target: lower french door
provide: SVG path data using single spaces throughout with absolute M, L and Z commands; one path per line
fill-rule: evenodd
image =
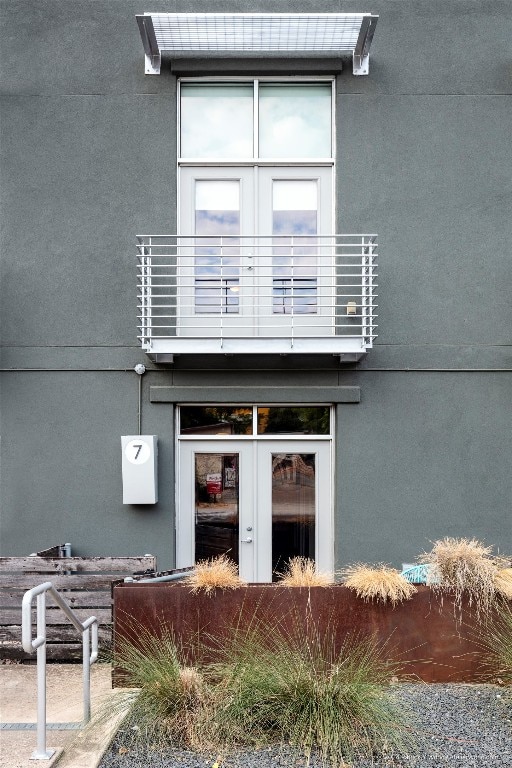
M 179 446 L 177 536 L 177 567 L 187 567 L 198 561 L 225 553 L 238 564 L 241 578 L 249 582 L 269 582 L 284 569 L 289 559 L 296 556 L 304 556 L 315 560 L 320 571 L 333 573 L 333 536 L 331 442 L 327 440 L 231 440 L 181 440 Z

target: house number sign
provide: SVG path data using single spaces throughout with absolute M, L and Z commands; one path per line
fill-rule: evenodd
M 158 498 L 157 485 L 157 435 L 126 435 L 121 437 L 122 449 L 123 504 L 131 504 L 136 505 L 157 503 Z
M 129 441 L 125 448 L 125 455 L 127 459 L 131 464 L 140 465 L 146 463 L 150 457 L 151 451 L 149 444 L 142 439 Z

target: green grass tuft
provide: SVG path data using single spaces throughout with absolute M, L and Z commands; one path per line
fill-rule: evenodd
M 122 670 L 127 684 L 140 690 L 131 721 L 141 739 L 156 748 L 170 744 L 202 752 L 225 754 L 236 748 L 278 744 L 290 746 L 303 756 L 318 751 L 326 762 L 337 767 L 359 754 L 371 759 L 375 754 L 399 752 L 412 746 L 405 716 L 395 702 L 390 681 L 398 669 L 385 658 L 384 649 L 371 638 L 351 637 L 339 648 L 335 647 L 333 626 L 321 632 L 309 615 L 283 617 L 283 622 L 271 624 L 254 618 L 235 627 L 227 638 L 207 638 L 202 654 L 195 649 L 181 649 L 170 632 L 161 628 L 156 637 L 143 627 L 130 627 L 130 640 L 120 641 L 115 663 Z
M 212 704 L 210 691 L 199 668 L 190 665 L 188 652 L 177 643 L 172 633 L 164 627 L 156 636 L 144 627 L 131 628 L 131 637 L 137 639 L 135 643 L 130 639 L 121 640 L 115 655 L 115 663 L 122 672 L 125 684 L 141 690 L 131 719 L 137 724 L 140 735 L 151 743 L 158 744 L 170 742 L 192 749 L 203 749 L 210 745 L 209 723 Z
M 357 755 L 371 756 L 390 748 L 400 751 L 406 744 L 403 716 L 394 702 L 389 682 L 396 669 L 390 668 L 376 642 L 367 638 L 351 638 L 339 650 L 334 649 L 330 632 L 322 634 L 311 624 L 291 635 L 280 627 L 253 626 L 248 631 L 238 630 L 220 653 L 221 659 L 216 666 L 217 684 L 224 702 L 218 714 L 218 725 L 227 743 L 249 744 L 280 743 L 291 744 L 307 756 L 314 749 L 319 750 L 324 760 L 336 767 Z
M 512 606 L 503 599 L 496 608 L 495 616 L 492 621 L 485 624 L 485 628 L 481 631 L 480 639 L 484 649 L 486 667 L 494 679 L 498 679 L 506 685 L 512 685 Z

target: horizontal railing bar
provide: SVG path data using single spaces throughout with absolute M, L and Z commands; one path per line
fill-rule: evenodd
M 281 234 L 266 234 L 244 235 L 216 235 L 210 234 L 206 235 L 190 234 L 148 235 L 136 235 L 137 243 L 144 246 L 148 240 L 150 244 L 160 240 L 210 240 L 215 237 L 220 240 L 225 239 L 227 240 L 235 238 L 242 240 L 263 241 L 279 239 L 286 239 L 295 238 L 315 240 L 317 239 L 328 240 L 334 242 L 341 242 L 348 239 L 361 239 L 365 238 L 370 241 L 378 239 L 378 235 L 374 233 L 358 233 L 310 234 L 302 234 L 285 233 Z
M 356 333 L 362 326 L 361 322 L 356 326 L 346 323 L 336 323 L 334 326 L 330 323 L 315 323 L 314 327 L 311 325 L 294 327 L 293 332 L 298 336 L 309 336 L 312 334 L 304 332 L 313 329 L 328 328 L 332 331 L 338 328 L 350 328 Z M 210 331 L 212 330 L 212 322 L 203 324 L 195 323 L 193 327 L 187 327 L 187 335 L 193 335 L 193 331 L 197 331 L 206 328 Z M 284 325 L 274 325 L 266 323 L 259 323 L 258 329 L 264 328 L 268 330 L 274 330 L 285 331 L 292 326 Z M 238 325 L 231 328 L 226 324 L 220 329 L 224 332 L 231 330 L 238 332 L 242 330 L 252 331 L 252 325 L 242 326 L 244 325 Z M 160 331 L 167 329 L 177 330 L 175 325 L 165 325 L 161 325 L 153 326 L 153 330 Z M 363 325 L 370 325 L 370 322 Z M 288 315 L 283 315 L 283 317 L 288 317 Z
M 162 313 L 151 314 L 151 309 L 165 309 L 174 310 L 181 305 L 177 304 L 157 304 L 151 303 L 151 306 L 138 305 L 141 314 L 137 316 L 149 318 L 154 317 L 163 317 Z M 229 304 L 211 301 L 207 303 L 195 305 L 193 314 L 180 313 L 180 317 L 186 317 L 195 316 L 197 307 L 210 306 L 217 308 L 221 306 L 236 307 L 246 310 L 243 313 L 247 317 L 248 308 L 242 304 Z M 330 317 L 341 314 L 346 314 L 346 305 L 338 305 L 340 306 L 323 307 L 317 308 L 320 310 L 317 314 Z M 377 303 L 372 302 L 355 304 L 355 309 L 373 309 L 379 306 Z M 255 312 L 250 316 L 259 317 L 274 317 L 278 314 L 283 314 L 273 310 L 262 314 Z M 289 311 L 297 317 L 305 313 L 299 311 Z M 231 314 L 243 314 L 238 312 L 233 309 Z M 168 317 L 176 317 L 176 313 L 174 312 Z M 297 301 L 297 297 L 290 297 L 289 298 L 290 303 L 293 298 Z M 316 303 L 310 302 L 310 306 L 317 306 Z

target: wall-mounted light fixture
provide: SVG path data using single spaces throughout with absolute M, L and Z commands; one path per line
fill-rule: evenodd
M 351 315 L 353 316 L 357 314 L 357 303 L 354 301 L 348 301 L 346 307 L 346 313 L 347 315 Z

